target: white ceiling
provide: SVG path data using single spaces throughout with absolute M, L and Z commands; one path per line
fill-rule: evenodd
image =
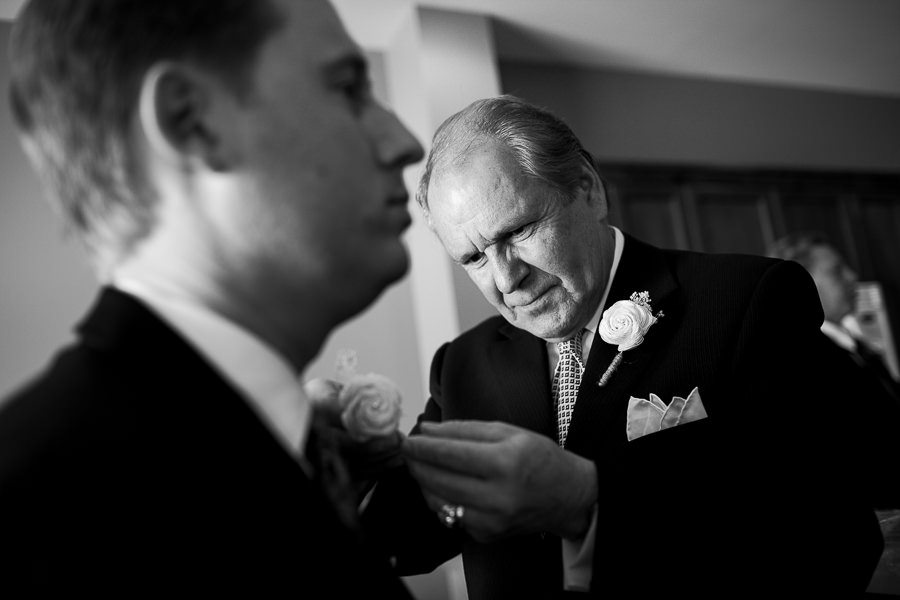
M 496 19 L 496 44 L 500 58 L 643 71 L 881 95 L 900 96 L 900 0 L 333 0 L 354 36 L 366 47 L 379 48 L 409 4 L 460 11 L 487 13 Z
M 900 97 L 900 0 L 333 0 L 351 32 L 365 48 L 377 49 L 384 46 L 411 5 L 489 14 L 496 19 L 496 43 L 500 58 L 632 70 Z M 23 0 L 0 0 L 0 18 L 11 18 Z

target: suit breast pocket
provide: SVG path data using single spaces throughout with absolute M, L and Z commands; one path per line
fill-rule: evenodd
M 667 405 L 660 397 L 653 393 L 649 394 L 649 399 L 640 398 L 633 396 L 629 398 L 626 414 L 626 435 L 629 442 L 633 442 L 652 434 L 656 434 L 688 424 L 705 420 L 708 416 L 697 386 L 685 397 L 675 395 Z

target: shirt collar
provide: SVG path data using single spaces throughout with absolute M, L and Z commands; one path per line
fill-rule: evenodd
M 267 427 L 292 455 L 301 459 L 308 431 L 310 416 L 310 403 L 303 393 L 298 379 L 288 362 L 273 349 L 248 331 L 196 302 L 172 286 L 154 280 L 130 278 L 114 278 L 113 286 L 141 300 L 179 333 L 245 398 Z
M 612 284 L 617 272 L 624 246 L 624 237 L 621 231 L 616 227 L 610 225 L 615 237 L 615 246 L 613 260 L 604 291 L 599 304 L 592 318 L 584 327 L 593 334 L 597 331 L 608 297 Z
M 614 233 L 615 245 L 613 259 L 604 292 L 593 316 L 585 325 L 582 334 L 582 358 L 586 360 L 592 346 L 612 284 L 618 268 L 624 247 L 624 236 L 620 230 L 613 226 L 609 226 Z M 556 343 L 547 342 L 548 356 L 551 366 L 551 376 L 558 360 L 558 352 Z
M 821 331 L 833 341 L 837 345 L 851 352 L 855 352 L 857 347 L 857 342 L 844 328 L 839 325 L 825 319 L 821 327 Z

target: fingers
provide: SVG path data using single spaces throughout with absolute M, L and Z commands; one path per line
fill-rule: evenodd
M 420 435 L 412 436 L 404 442 L 404 453 L 408 459 L 475 476 L 488 477 L 496 475 L 502 470 L 501 464 L 502 454 L 496 446 L 523 431 L 519 428 L 505 423 L 477 421 L 448 421 L 441 423 L 423 422 L 420 427 Z
M 423 494 L 429 507 L 435 514 L 435 518 L 443 521 L 441 508 L 448 504 L 462 505 L 464 511 L 463 516 L 456 523 L 455 527 L 465 530 L 473 539 L 482 542 L 487 542 L 502 538 L 502 532 L 497 529 L 497 519 L 477 506 L 460 502 L 452 502 L 423 489 Z
M 479 507 L 489 502 L 494 494 L 490 482 L 463 474 L 445 470 L 424 463 L 412 462 L 407 462 L 411 473 L 417 481 L 428 499 L 429 495 L 442 502 L 435 505 L 429 504 L 433 509 L 437 509 L 445 501 L 470 507 Z
M 432 437 L 427 435 L 418 435 L 407 438 L 403 443 L 403 453 L 409 461 L 413 461 L 472 476 L 485 478 L 497 473 L 498 454 L 493 444 Z
M 335 381 L 323 378 L 316 378 L 308 381 L 303 385 L 303 391 L 310 400 L 316 403 L 336 404 L 343 385 Z
M 502 441 L 518 430 L 515 426 L 499 422 L 476 421 L 468 420 L 452 420 L 439 423 L 426 421 L 421 423 L 420 430 L 422 434 L 435 437 L 487 442 L 493 442 Z
M 303 384 L 303 392 L 310 399 L 314 418 L 320 422 L 332 427 L 342 427 L 341 420 L 342 408 L 340 404 L 339 397 L 343 384 L 324 378 L 314 378 Z
M 448 503 L 449 501 L 428 491 L 427 489 L 423 488 L 422 493 L 428 507 L 434 512 L 439 512 L 442 506 Z

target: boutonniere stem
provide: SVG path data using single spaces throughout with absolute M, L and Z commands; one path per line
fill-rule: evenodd
M 619 351 L 615 356 L 611 363 L 607 369 L 600 378 L 597 385 L 601 387 L 605 386 L 611 376 L 615 371 L 621 362 L 623 358 L 623 352 Z
M 649 291 L 631 293 L 630 299 L 618 301 L 604 312 L 598 330 L 600 337 L 607 343 L 617 345 L 618 352 L 597 383 L 600 387 L 605 386 L 622 361 L 624 352 L 640 345 L 649 330 L 664 315 L 661 310 L 654 316 L 651 309 Z

